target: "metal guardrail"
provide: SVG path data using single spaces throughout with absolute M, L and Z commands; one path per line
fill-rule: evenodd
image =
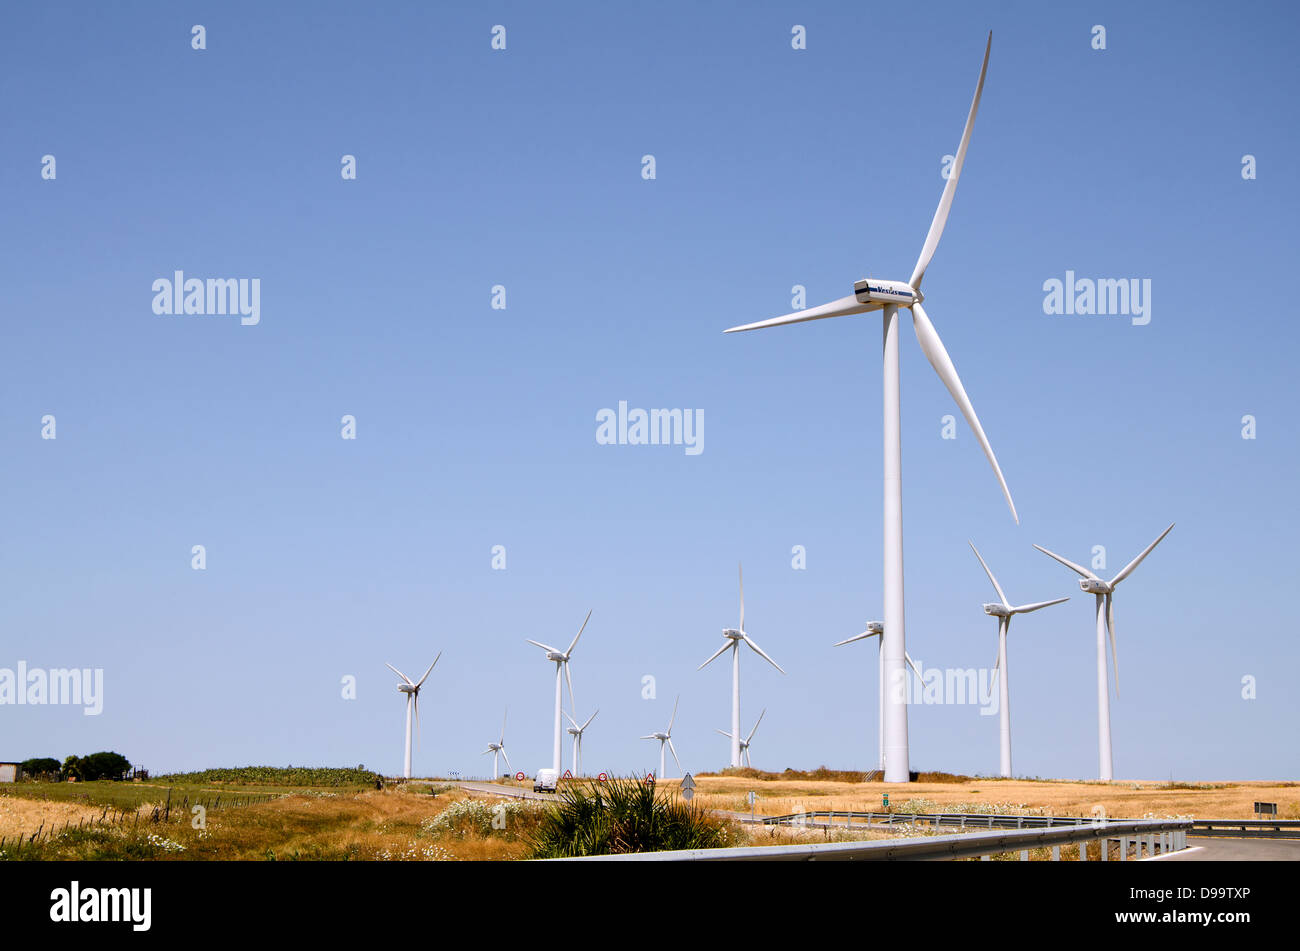
M 856 822 L 871 827 L 875 825 L 894 826 L 901 825 L 914 826 L 920 824 L 933 826 L 948 825 L 961 828 L 1018 829 L 1050 828 L 1080 825 L 1097 821 L 1092 817 L 1061 817 L 1024 815 L 953 813 L 935 813 L 931 814 L 859 812 L 839 810 L 820 810 L 777 816 L 757 816 L 751 821 L 767 825 L 802 824 L 818 827 L 850 827 Z M 844 821 L 836 824 L 836 818 Z
M 1090 817 L 939 813 L 927 814 L 859 812 L 835 810 L 821 810 L 777 816 L 742 817 L 741 821 L 772 825 L 801 825 L 814 828 L 853 828 L 856 823 L 871 828 L 878 826 L 888 827 L 925 825 L 934 827 L 953 826 L 964 829 L 1020 829 L 1055 828 L 1090 823 L 1095 820 Z M 1190 835 L 1208 837 L 1273 838 L 1300 839 L 1300 820 L 1285 820 L 1193 819 Z
M 948 860 L 979 857 L 985 860 L 995 854 L 1019 852 L 1021 860 L 1028 860 L 1031 849 L 1052 848 L 1052 860 L 1060 860 L 1060 846 L 1102 840 L 1101 860 L 1107 861 L 1110 841 L 1119 840 L 1119 860 L 1127 860 L 1129 846 L 1135 847 L 1135 858 L 1143 858 L 1144 847 L 1147 855 L 1165 854 L 1186 848 L 1186 836 L 1192 825 L 1191 820 L 1140 820 L 1095 822 L 1083 819 L 1079 824 L 1063 825 L 1058 828 L 1027 829 L 932 836 L 910 840 L 888 840 L 672 851 L 596 856 L 549 861 L 848 861 Z M 1079 859 L 1086 861 L 1087 849 L 1079 849 Z
M 1211 837 L 1265 838 L 1300 839 L 1300 820 L 1252 820 L 1216 819 L 1214 820 L 1193 820 L 1191 834 L 1196 836 Z

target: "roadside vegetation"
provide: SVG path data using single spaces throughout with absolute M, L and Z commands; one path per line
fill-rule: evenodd
M 613 777 L 604 783 L 592 782 L 570 784 L 561 789 L 559 802 L 546 811 L 530 841 L 532 859 L 635 853 L 669 850 L 712 848 L 740 844 L 731 823 L 642 779 Z

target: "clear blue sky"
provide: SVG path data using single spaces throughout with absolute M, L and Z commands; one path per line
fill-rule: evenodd
M 736 562 L 745 562 L 748 631 L 789 673 L 742 658 L 744 729 L 767 708 L 752 754 L 762 768 L 875 765 L 875 647 L 831 648 L 881 613 L 880 320 L 877 314 L 724 337 L 723 328 L 787 312 L 795 283 L 813 305 L 849 294 L 860 276 L 907 280 L 942 189 L 942 155 L 955 152 L 989 29 L 995 34 L 984 99 L 950 222 L 925 284 L 926 301 L 998 454 L 1023 519 L 1016 527 L 969 428 L 941 440 L 941 416 L 958 413 L 903 322 L 902 352 L 908 651 L 928 668 L 991 665 L 996 627 L 979 609 L 994 594 L 965 542 L 973 538 L 1014 600 L 1073 599 L 1013 625 L 1010 654 L 1015 772 L 1091 778 L 1097 769 L 1092 601 L 1034 542 L 1081 562 L 1105 544 L 1110 576 L 1172 521 L 1178 525 L 1116 597 L 1121 696 L 1112 705 L 1116 776 L 1158 779 L 1296 778 L 1296 667 L 1296 321 L 1288 292 L 1296 251 L 1296 9 L 1282 4 L 662 4 L 316 5 L 152 4 L 9 9 L 0 34 L 3 346 L 0 350 L 0 666 L 103 667 L 104 714 L 63 707 L 0 707 L 0 760 L 116 749 L 155 770 L 258 763 L 401 765 L 402 703 L 386 660 L 414 675 L 444 651 L 424 691 L 417 773 L 484 773 L 507 704 L 511 762 L 530 771 L 550 760 L 552 668 L 524 637 L 565 645 L 593 609 L 573 666 L 581 717 L 600 706 L 584 747 L 585 766 L 621 772 L 657 767 L 657 746 L 636 737 L 663 727 L 680 692 L 675 744 L 689 770 L 726 764 L 730 687 L 725 663 L 695 671 L 737 619 Z M 910 710 L 913 768 L 989 773 L 997 768 L 997 719 L 951 704 Z M 260 278 L 261 322 L 153 315 L 151 282 L 179 268 L 190 276 Z M 597 445 L 595 414 L 619 404 L 704 410 L 704 448 Z M 1044 281 L 1078 277 L 1151 279 L 1151 321 L 1043 314 Z M 207 27 L 207 50 L 190 49 L 192 24 Z M 492 285 L 507 286 L 507 310 L 489 307 Z M 807 50 L 791 50 L 792 25 L 807 26 Z M 356 155 L 358 179 L 341 180 L 342 155 Z M 357 417 L 358 439 L 340 439 L 342 415 Z M 194 544 L 207 546 L 207 570 L 190 569 Z M 507 50 L 489 49 L 496 23 L 507 26 Z M 57 440 L 40 438 L 43 415 L 57 416 Z M 1107 50 L 1091 49 L 1093 24 L 1107 27 Z M 56 156 L 57 179 L 41 180 L 42 155 Z M 492 546 L 506 546 L 507 570 L 491 570 Z M 1241 439 L 1243 415 L 1257 417 L 1258 439 Z M 1258 179 L 1242 180 L 1244 154 L 1257 156 Z M 656 156 L 657 179 L 641 179 L 642 155 Z M 807 570 L 791 569 L 792 546 L 806 546 Z M 343 676 L 357 677 L 357 700 L 340 698 Z M 658 700 L 642 700 L 642 676 L 655 676 Z M 1242 700 L 1242 677 L 1257 677 L 1257 700 Z

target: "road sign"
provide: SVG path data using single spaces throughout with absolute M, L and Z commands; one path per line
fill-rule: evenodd
M 680 785 L 681 792 L 683 799 L 689 802 L 693 797 L 696 784 L 689 772 L 683 778 Z
M 655 775 L 651 772 L 646 774 L 645 782 L 650 785 L 654 785 L 655 781 Z
M 514 778 L 518 781 L 523 781 L 526 777 L 524 771 L 520 771 L 516 773 Z
M 1277 815 L 1277 804 L 1266 802 L 1254 802 L 1254 811 L 1257 816 L 1264 815 Z
M 566 770 L 561 778 L 566 779 L 572 779 L 573 777 L 571 770 Z
M 608 778 L 606 772 L 599 773 L 597 778 L 599 782 L 604 783 L 606 782 Z

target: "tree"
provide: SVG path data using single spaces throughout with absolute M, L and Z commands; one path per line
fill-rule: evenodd
M 70 755 L 65 760 L 62 767 L 62 777 L 65 779 L 75 779 L 79 780 L 82 778 L 83 770 L 80 758 L 74 755 Z
M 57 759 L 48 757 L 36 757 L 24 761 L 20 764 L 23 775 L 35 778 L 57 778 L 60 771 L 60 764 Z
M 127 758 L 115 752 L 102 751 L 90 754 L 81 759 L 82 779 L 89 781 L 105 779 L 110 780 L 120 780 L 130 770 L 130 763 Z

